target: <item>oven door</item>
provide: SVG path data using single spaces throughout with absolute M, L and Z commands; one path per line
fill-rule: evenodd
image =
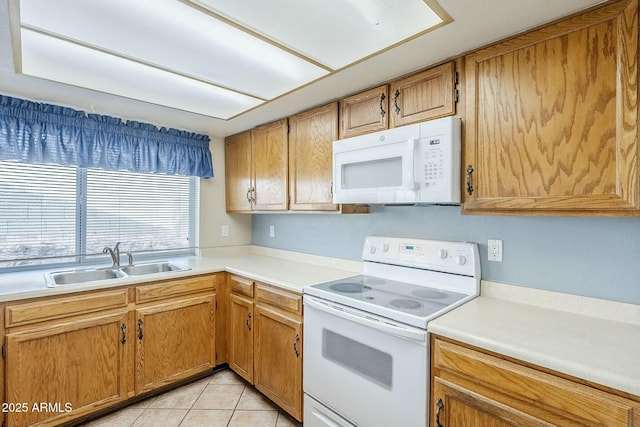
M 380 317 L 311 296 L 304 295 L 304 390 L 306 394 L 355 425 L 373 427 L 403 426 L 408 427 L 425 427 L 427 419 L 428 367 L 428 339 L 426 331 L 405 325 Z M 305 406 L 305 420 L 312 415 Z

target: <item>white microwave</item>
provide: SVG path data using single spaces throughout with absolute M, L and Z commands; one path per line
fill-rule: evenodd
M 333 143 L 333 181 L 334 189 L 333 202 L 337 204 L 345 203 L 364 204 L 460 204 L 461 120 L 456 117 L 446 117 L 420 123 L 335 141 Z

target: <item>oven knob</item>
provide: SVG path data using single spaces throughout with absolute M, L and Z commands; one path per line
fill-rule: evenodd
M 375 254 L 376 250 L 377 249 L 373 246 L 370 247 L 370 252 L 371 254 Z
M 383 252 L 388 252 L 389 250 L 389 244 L 384 244 L 383 247 Z
M 439 252 L 439 256 L 442 260 L 443 259 L 447 258 L 448 253 L 447 252 L 445 249 L 440 249 Z
M 454 259 L 455 263 L 458 265 L 464 265 L 466 262 L 466 257 L 461 255 L 457 255 Z

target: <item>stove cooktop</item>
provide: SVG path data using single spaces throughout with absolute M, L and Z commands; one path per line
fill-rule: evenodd
M 456 305 L 469 296 L 464 294 L 418 285 L 411 284 L 382 278 L 363 275 L 355 276 L 310 286 L 305 289 L 305 293 L 394 319 L 421 327 L 426 327 L 426 321 L 442 310 Z

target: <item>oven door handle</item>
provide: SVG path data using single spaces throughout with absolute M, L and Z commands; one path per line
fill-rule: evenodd
M 329 304 L 317 300 L 310 297 L 305 297 L 304 302 L 307 305 L 325 313 L 339 317 L 343 319 L 376 329 L 382 332 L 419 342 L 425 342 L 427 333 L 426 331 L 411 329 L 381 321 L 373 318 L 364 316 L 337 308 Z

